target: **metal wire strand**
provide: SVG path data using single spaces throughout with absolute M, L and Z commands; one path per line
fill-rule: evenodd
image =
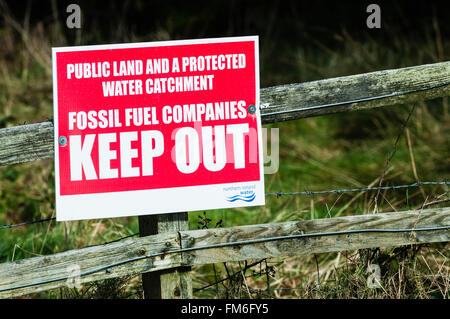
M 110 272 L 111 268 L 132 262 L 160 256 L 164 255 L 194 251 L 205 249 L 218 248 L 241 245 L 260 243 L 281 240 L 315 237 L 340 235 L 373 232 L 380 233 L 403 232 L 432 231 L 450 229 L 450 225 L 442 226 L 416 228 L 390 229 L 364 229 L 341 231 L 291 235 L 263 238 L 248 240 L 223 243 L 194 247 L 184 248 L 155 253 L 136 257 L 96 268 L 79 274 L 35 282 L 1 289 L 0 292 L 8 291 L 39 285 L 43 285 L 51 283 L 85 276 L 102 271 Z

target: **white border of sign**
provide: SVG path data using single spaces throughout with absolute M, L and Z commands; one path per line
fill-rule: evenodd
M 93 219 L 158 214 L 191 211 L 265 205 L 264 182 L 264 168 L 261 120 L 259 107 L 260 101 L 259 54 L 259 36 L 244 36 L 242 37 L 233 37 L 153 42 L 142 42 L 138 43 L 61 47 L 52 48 L 53 87 L 54 133 L 55 179 L 56 203 L 56 217 L 57 221 Z M 56 62 L 56 53 L 60 52 L 132 48 L 168 46 L 233 42 L 242 42 L 245 41 L 255 41 L 256 113 L 257 117 L 258 139 L 260 171 L 260 181 L 219 184 L 144 190 L 74 195 L 60 195 L 58 125 L 58 100 Z M 224 188 L 235 187 L 245 188 L 254 186 L 256 198 L 251 202 L 226 202 Z M 142 203 L 144 197 L 148 205 L 148 210 L 143 209 Z M 103 209 L 92 209 L 92 207 L 102 207 Z M 187 200 L 177 200 L 183 197 Z

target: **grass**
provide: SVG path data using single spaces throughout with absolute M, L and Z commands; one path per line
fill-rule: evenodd
M 202 287 L 235 273 L 232 277 L 215 286 L 196 292 L 194 297 L 327 298 L 449 298 L 449 244 L 434 244 L 417 247 L 323 254 L 315 256 L 257 261 L 255 266 L 248 268 L 245 263 L 232 263 L 194 267 L 193 272 L 194 287 Z M 381 109 L 326 116 L 270 125 L 280 129 L 280 167 L 278 173 L 265 176 L 266 192 L 314 190 L 371 186 L 377 185 L 400 128 L 412 105 L 399 105 Z M 280 58 L 290 71 L 286 74 L 277 73 L 269 67 L 262 69 L 262 86 L 306 81 L 378 70 L 436 62 L 448 59 L 450 43 L 435 36 L 435 30 L 424 30 L 429 35 L 424 41 L 412 41 L 406 38 L 393 37 L 390 43 L 380 43 L 369 36 L 363 41 L 354 39 L 346 30 L 334 31 L 326 45 L 313 37 L 309 46 L 293 48 Z M 55 28 L 39 24 L 31 30 L 4 15 L 5 24 L 0 33 L 0 128 L 41 121 L 52 117 L 52 103 L 50 46 L 65 41 Z M 384 178 L 384 185 L 406 184 L 418 181 L 448 181 L 450 163 L 448 98 L 418 103 Z M 40 224 L 0 231 L 0 261 L 5 262 L 55 253 L 110 241 L 138 232 L 137 217 Z M 207 211 L 209 221 L 205 224 L 203 212 L 189 212 L 190 228 L 213 227 L 221 220 L 222 227 L 371 213 L 373 209 L 375 192 L 314 196 L 268 197 L 265 207 Z M 54 216 L 54 177 L 52 160 L 42 160 L 37 162 L 0 167 L 0 220 L 2 225 Z M 142 288 L 138 277 L 92 283 L 81 290 L 60 289 L 28 296 L 35 298 L 98 298 L 142 298 Z M 383 192 L 378 206 L 379 212 L 405 210 L 419 207 L 426 201 L 448 198 L 448 186 L 423 186 L 415 189 Z M 383 289 L 367 289 L 367 262 L 377 263 L 381 267 Z M 160 36 L 152 34 L 152 40 L 171 37 L 164 31 Z M 262 61 L 271 60 L 262 51 Z

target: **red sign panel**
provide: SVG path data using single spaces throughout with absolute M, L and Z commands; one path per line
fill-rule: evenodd
M 264 205 L 264 196 L 261 127 L 259 109 L 259 74 L 257 37 L 230 38 L 78 47 L 53 48 L 53 57 L 56 191 L 57 195 L 57 220 L 65 220 L 99 218 L 242 206 Z

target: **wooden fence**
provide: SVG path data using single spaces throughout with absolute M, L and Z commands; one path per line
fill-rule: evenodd
M 47 256 L 37 257 L 0 264 L 0 298 L 14 297 L 65 286 L 67 278 L 67 267 L 76 264 L 80 266 L 82 283 L 141 273 L 147 276 L 148 283 L 156 287 L 156 293 L 148 292 L 148 296 L 167 298 L 188 298 L 192 296 L 192 286 L 189 275 L 189 266 L 222 262 L 308 254 L 379 247 L 389 247 L 420 243 L 443 242 L 450 240 L 450 207 L 420 210 L 301 221 L 203 230 L 187 230 L 187 213 L 161 215 L 140 219 L 140 233 L 147 236 L 74 250 Z M 393 70 L 388 70 L 298 84 L 284 85 L 261 89 L 262 123 L 271 123 L 335 113 L 379 107 L 450 96 L 450 61 Z M 0 129 L 0 166 L 53 157 L 53 126 L 52 121 Z M 145 227 L 144 223 L 154 223 Z

